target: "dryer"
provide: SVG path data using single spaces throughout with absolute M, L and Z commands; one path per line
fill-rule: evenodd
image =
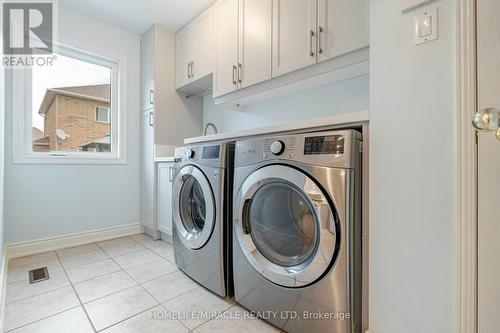
M 228 227 L 231 219 L 230 210 L 232 179 L 232 162 L 234 151 L 234 142 L 190 146 L 176 149 L 175 156 L 173 188 L 172 192 L 173 208 L 173 245 L 176 263 L 179 268 L 194 280 L 206 288 L 223 297 L 227 296 L 232 287 L 231 283 L 232 277 L 230 272 Z
M 289 332 L 303 332 L 316 333 L 323 332 L 346 333 L 361 332 L 361 171 L 361 134 L 353 129 L 271 137 L 237 142 L 235 152 L 233 217 L 233 265 L 235 300 L 248 309 L 255 312 L 276 326 Z

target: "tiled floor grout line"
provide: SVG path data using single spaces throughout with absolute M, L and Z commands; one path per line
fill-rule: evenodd
M 146 292 L 155 300 L 159 303 L 155 306 L 155 307 L 159 305 L 166 309 L 164 305 L 155 297 L 140 283 L 124 269 L 122 268 L 124 272 L 130 276 L 133 280 L 137 282 L 140 287 Z M 136 314 L 123 320 L 124 321 L 132 318 L 138 315 L 139 314 Z M 114 259 L 112 256 L 111 259 L 120 267 L 121 267 Z M 185 327 L 189 330 L 180 320 L 176 320 L 178 321 Z M 116 323 L 108 327 L 110 327 L 115 325 L 119 323 Z M 150 248 L 149 251 L 153 252 L 154 253 Z M 151 281 L 155 280 L 153 279 L 154 280 L 149 280 Z M 144 312 L 139 312 L 142 313 Z
M 82 308 L 94 331 L 94 332 L 98 332 L 97 331 L 89 315 L 86 310 L 82 301 L 76 290 L 63 265 L 63 270 L 77 298 L 80 303 L 80 305 Z M 56 251 L 56 255 L 62 266 L 62 262 L 59 256 Z
M 13 328 L 10 330 L 4 332 L 4 333 L 8 333 L 21 328 L 31 325 L 38 322 L 46 319 L 60 314 L 74 309 L 77 308 L 81 307 L 81 305 L 76 305 L 78 306 L 71 307 L 62 311 L 49 315 L 29 323 Z M 67 285 L 66 287 L 68 287 Z

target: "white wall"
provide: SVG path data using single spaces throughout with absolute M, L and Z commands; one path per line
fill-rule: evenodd
M 406 14 L 400 13 L 398 0 L 372 0 L 371 4 L 370 149 L 371 160 L 370 167 L 370 333 L 452 333 L 457 332 L 456 321 L 457 317 L 458 263 L 457 176 L 456 130 L 457 126 L 456 91 L 456 5 L 454 0 L 435 1 L 427 7 L 439 7 L 439 40 L 415 47 L 412 40 L 414 14 L 421 12 L 422 8 Z
M 12 164 L 11 154 L 12 146 L 12 112 L 23 112 L 7 107 L 6 120 L 7 125 L 5 183 L 6 194 L 5 211 L 6 228 L 5 232 L 6 242 L 10 243 L 135 223 L 140 221 L 139 188 L 140 184 L 139 159 L 139 139 L 140 47 L 139 37 L 61 7 L 59 13 L 59 34 L 107 49 L 127 56 L 128 92 L 128 163 L 124 165 L 26 165 Z
M 214 106 L 211 96 L 204 97 L 203 104 L 203 123 L 213 122 L 220 132 L 225 132 L 271 125 L 336 114 L 350 112 L 364 111 L 368 110 L 369 98 L 368 90 L 369 82 L 368 75 L 334 83 L 291 95 L 283 96 L 246 106 L 243 112 L 226 109 Z

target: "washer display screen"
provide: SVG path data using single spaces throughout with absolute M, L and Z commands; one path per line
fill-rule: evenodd
M 344 154 L 344 149 L 345 137 L 341 135 L 332 135 L 330 136 L 323 136 L 309 137 L 305 138 L 304 151 L 304 155 L 327 154 Z

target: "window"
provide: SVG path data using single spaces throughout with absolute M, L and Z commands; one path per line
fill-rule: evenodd
M 96 116 L 95 120 L 98 122 L 103 122 L 108 123 L 110 122 L 109 113 L 109 109 L 110 108 L 97 106 L 95 110 L 96 110 Z
M 12 75 L 14 91 L 20 91 L 14 97 L 13 104 L 14 110 L 27 110 L 24 112 L 14 112 L 14 161 L 20 163 L 125 163 L 126 117 L 126 98 L 125 85 L 126 58 L 99 50 L 95 50 L 88 46 L 63 44 L 55 46 L 53 66 L 34 66 L 27 70 L 14 69 Z

